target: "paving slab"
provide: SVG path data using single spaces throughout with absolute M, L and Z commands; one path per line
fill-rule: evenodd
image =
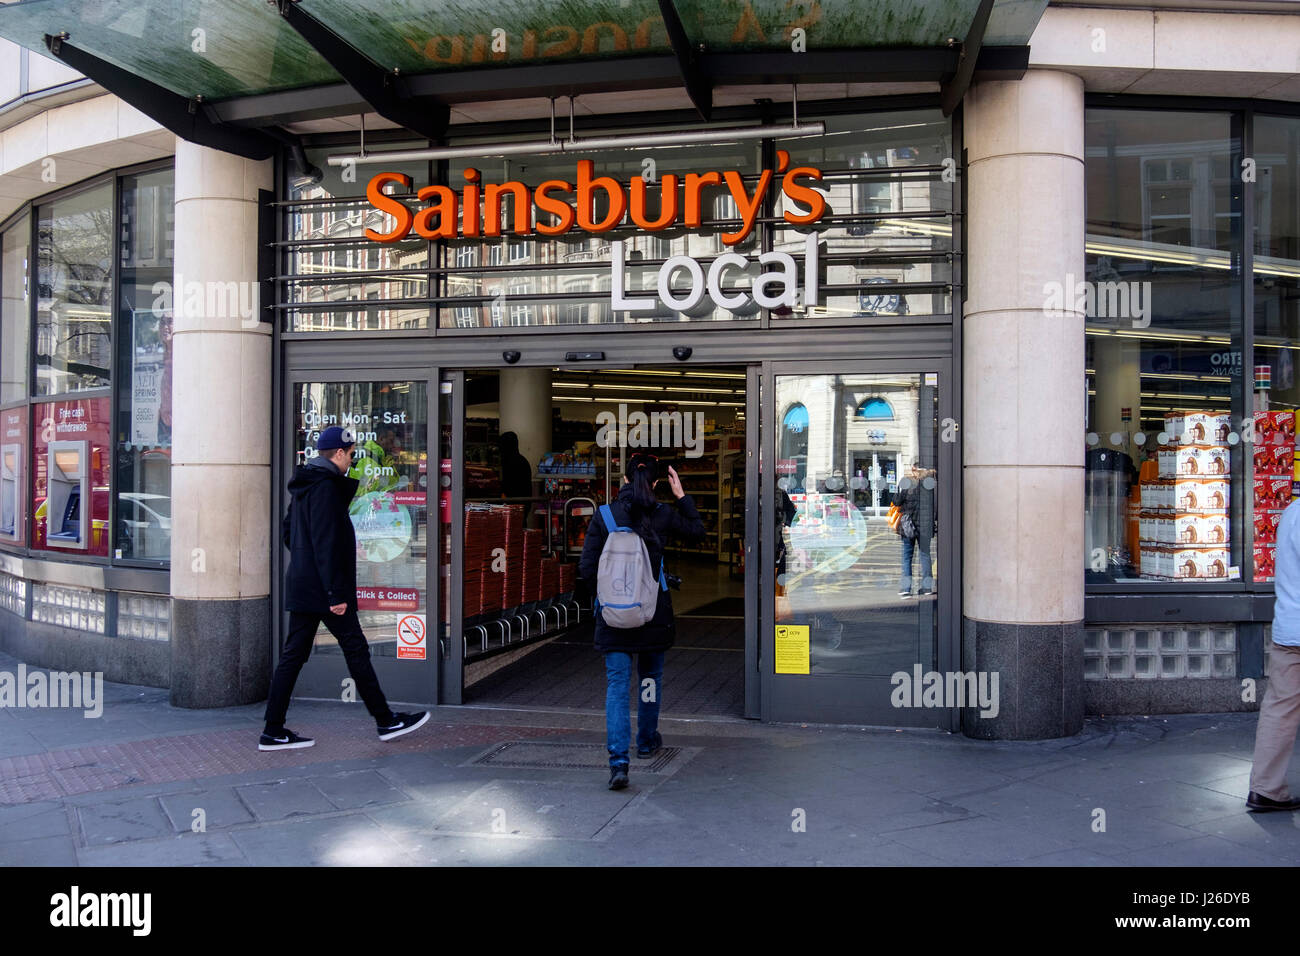
M 77 808 L 84 846 L 93 846 L 129 842 L 135 840 L 154 839 L 172 834 L 173 828 L 156 797 L 151 796 L 116 802 L 107 802 Z
M 365 807 L 375 807 L 407 801 L 411 797 L 394 786 L 377 771 L 363 770 L 359 771 L 344 771 L 328 775 L 310 777 L 308 782 L 321 792 L 329 802 L 339 809 L 355 809 Z
M 239 797 L 234 788 L 224 787 L 206 790 L 163 795 L 158 799 L 175 832 L 208 832 L 254 821 L 254 816 Z M 199 822 L 204 829 L 196 831 L 194 825 Z M 196 816 L 195 810 L 202 810 L 202 816 Z
M 338 808 L 307 780 L 290 779 L 269 783 L 255 784 L 237 788 L 237 794 L 258 821 L 282 820 L 291 817 L 331 812 Z

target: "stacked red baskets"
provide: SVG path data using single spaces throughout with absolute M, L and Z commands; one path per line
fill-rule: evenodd
M 506 515 L 505 532 L 505 565 L 502 606 L 507 611 L 520 607 L 524 602 L 524 557 L 525 543 L 523 525 L 523 505 L 511 504 L 503 506 Z
M 541 575 L 542 548 L 544 532 L 538 529 L 524 529 L 523 534 L 523 549 L 522 602 L 525 606 L 534 604 L 539 598 Z

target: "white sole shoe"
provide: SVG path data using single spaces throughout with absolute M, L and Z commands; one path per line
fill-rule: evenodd
M 421 718 L 414 723 L 392 731 L 379 734 L 379 740 L 384 741 L 391 740 L 413 731 L 424 725 L 428 721 L 430 716 L 429 712 L 425 712 Z

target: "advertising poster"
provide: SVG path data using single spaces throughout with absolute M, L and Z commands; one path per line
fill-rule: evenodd
M 169 349 L 164 339 L 163 319 L 160 313 L 150 310 L 135 310 L 132 317 L 131 444 L 149 447 L 159 446 L 159 429 L 163 387 Z

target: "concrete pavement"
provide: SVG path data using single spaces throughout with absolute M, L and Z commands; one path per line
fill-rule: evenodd
M 163 690 L 106 684 L 102 717 L 87 719 L 76 709 L 0 709 L 0 864 L 45 866 L 450 865 L 460 864 L 627 865 L 1295 865 L 1300 863 L 1300 815 L 1245 813 L 1255 715 L 1090 719 L 1078 738 L 1038 742 L 982 742 L 938 732 L 766 724 L 733 719 L 663 720 L 666 752 L 656 761 L 632 761 L 630 789 L 607 791 L 602 714 L 445 706 L 419 731 L 389 743 L 379 742 L 361 704 L 294 701 L 288 726 L 319 741 L 314 748 L 283 753 L 258 752 L 262 706 L 200 711 L 174 709 Z M 0 671 L 16 672 L 19 662 L 0 654 Z

